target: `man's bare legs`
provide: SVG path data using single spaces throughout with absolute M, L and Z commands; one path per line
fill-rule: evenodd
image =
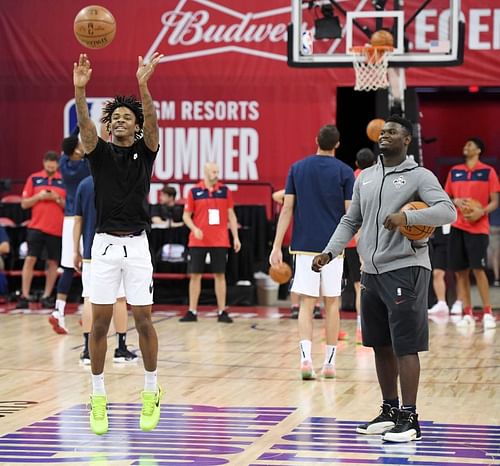
M 215 273 L 214 276 L 214 285 L 217 304 L 219 311 L 223 311 L 226 306 L 226 289 L 227 291 L 225 275 L 224 273 Z
M 470 274 L 470 269 L 456 271 L 457 287 L 457 291 L 462 299 L 464 304 L 464 315 L 461 321 L 457 322 L 457 327 L 466 328 L 474 325 L 473 310 L 471 297 Z M 485 329 L 495 328 L 496 326 L 495 318 L 492 314 L 488 279 L 484 270 L 482 269 L 472 269 L 476 282 L 477 287 L 483 306 L 483 324 Z
M 46 276 L 45 287 L 44 292 L 42 298 L 46 298 L 51 296 L 57 277 L 58 262 L 53 260 L 47 260 L 47 265 Z
M 380 347 L 374 347 L 375 364 L 376 368 L 377 376 L 383 399 L 386 400 L 393 400 L 398 398 L 398 389 L 397 385 L 398 373 L 398 362 L 391 346 L 384 346 Z
M 338 297 L 323 297 L 324 302 L 326 317 L 325 331 L 326 335 L 326 344 L 336 346 L 338 342 L 338 338 L 340 326 L 340 316 L 339 312 L 340 298 Z
M 22 296 L 28 300 L 30 292 L 32 281 L 34 268 L 38 257 L 31 256 L 27 256 L 24 261 L 22 271 Z
M 104 369 L 105 360 L 107 349 L 107 337 L 109 328 L 113 313 L 113 304 L 92 304 L 92 322 L 89 340 L 89 347 L 91 358 L 91 368 L 93 376 L 102 376 Z M 104 392 L 104 384 L 101 385 Z M 103 393 L 94 393 L 95 394 L 105 394 Z
M 139 335 L 139 344 L 144 364 L 145 371 L 151 372 L 156 371 L 157 367 L 158 339 L 157 334 L 151 319 L 151 305 L 145 305 L 143 306 L 131 306 L 136 328 Z

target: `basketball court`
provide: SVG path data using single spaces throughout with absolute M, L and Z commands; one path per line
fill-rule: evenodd
M 108 361 L 105 368 L 105 378 L 109 402 L 109 433 L 99 438 L 89 430 L 87 404 L 91 388 L 89 367 L 78 364 L 82 341 L 78 315 L 68 315 L 69 336 L 55 335 L 47 321 L 48 310 L 37 310 L 25 315 L 4 307 L 0 316 L 0 340 L 4 349 L 0 372 L 0 464 L 137 465 L 187 464 L 200 465 L 318 465 L 322 464 L 471 465 L 500 465 L 500 456 L 498 339 L 494 329 L 484 332 L 480 323 L 468 332 L 461 333 L 445 315 L 431 322 L 431 352 L 421 354 L 422 374 L 418 401 L 423 440 L 404 444 L 386 444 L 378 437 L 355 434 L 355 425 L 377 414 L 380 398 L 371 349 L 355 345 L 353 313 L 343 313 L 342 327 L 352 337 L 338 346 L 336 379 L 304 381 L 300 378 L 296 321 L 289 319 L 288 308 L 233 308 L 230 314 L 236 319 L 233 325 L 217 324 L 214 312 L 203 309 L 198 323 L 178 323 L 184 309 L 157 305 L 153 317 L 160 341 L 158 374 L 165 392 L 160 423 L 152 433 L 139 430 L 140 396 L 144 377 L 142 363 L 114 364 L 110 355 L 116 344 L 115 336 L 108 337 Z M 323 321 L 315 321 L 313 356 L 316 369 L 320 368 L 324 354 Z M 138 349 L 138 340 L 131 318 L 127 344 L 133 349 Z

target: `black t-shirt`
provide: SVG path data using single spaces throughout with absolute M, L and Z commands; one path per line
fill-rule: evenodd
M 183 213 L 183 206 L 180 205 L 168 206 L 160 204 L 156 204 L 151 206 L 151 217 L 156 217 L 154 216 L 160 217 L 163 221 L 170 220 L 174 222 L 181 222 Z
M 96 231 L 100 233 L 118 231 L 125 231 L 150 230 L 149 205 L 147 199 L 149 193 L 153 164 L 157 153 L 150 150 L 145 144 L 142 137 L 129 147 L 120 147 L 98 138 L 97 146 L 90 154 L 86 154 L 89 160 L 95 188 L 96 218 Z

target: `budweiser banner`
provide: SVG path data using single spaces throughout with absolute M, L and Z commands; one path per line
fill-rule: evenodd
M 98 50 L 83 49 L 73 36 L 73 18 L 89 2 L 52 0 L 3 0 L 0 12 L 1 140 L 4 153 L 0 159 L 0 176 L 21 179 L 41 167 L 42 156 L 48 149 L 59 150 L 61 139 L 74 128 L 76 121 L 73 97 L 72 68 L 80 52 L 87 52 L 92 64 L 93 74 L 86 91 L 92 117 L 97 121 L 103 101 L 117 94 L 138 94 L 135 76 L 138 55 L 148 57 L 156 50 L 165 55 L 150 82 L 150 87 L 158 112 L 161 146 L 155 166 L 152 199 L 154 203 L 157 190 L 166 182 L 183 185 L 201 178 L 204 163 L 208 160 L 219 162 L 222 178 L 242 192 L 238 200 L 252 201 L 249 191 L 237 186 L 250 182 L 268 183 L 277 189 L 283 187 L 290 163 L 316 150 L 314 140 L 319 126 L 336 121 L 336 87 L 354 85 L 353 69 L 292 69 L 286 65 L 287 27 L 290 20 L 290 0 L 256 0 L 243 2 L 234 0 L 151 0 L 140 2 L 128 0 L 106 0 L 99 2 L 114 14 L 117 24 L 116 38 L 108 47 Z M 449 85 L 500 85 L 500 10 L 493 0 L 462 1 L 463 14 L 468 24 L 466 57 L 464 65 L 438 72 L 434 69 L 415 68 L 407 72 L 408 85 L 430 86 Z

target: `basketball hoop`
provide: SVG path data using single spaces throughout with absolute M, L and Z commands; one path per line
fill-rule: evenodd
M 350 52 L 354 57 L 353 64 L 356 76 L 356 81 L 354 90 L 359 91 L 372 91 L 389 87 L 389 82 L 387 76 L 389 54 L 393 53 L 394 47 L 390 46 L 379 46 L 367 45 L 365 46 L 356 46 L 351 48 Z

